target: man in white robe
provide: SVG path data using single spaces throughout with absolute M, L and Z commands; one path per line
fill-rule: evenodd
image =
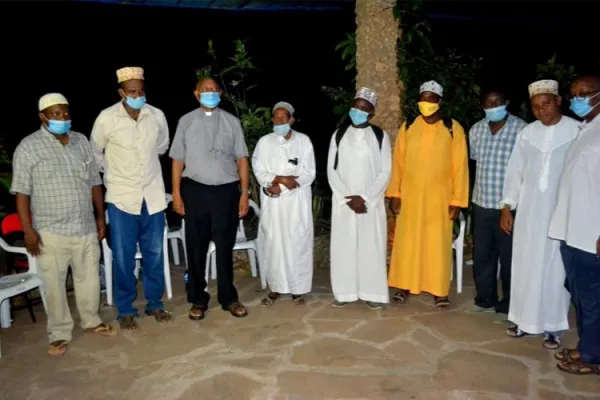
M 361 88 L 357 93 L 349 113 L 351 122 L 342 125 L 334 134 L 330 143 L 327 168 L 328 181 L 332 189 L 331 272 L 331 280 L 334 299 L 332 306 L 341 308 L 350 302 L 364 300 L 371 309 L 381 309 L 383 303 L 389 303 L 389 292 L 387 282 L 386 256 L 387 250 L 387 220 L 384 198 L 391 172 L 391 147 L 388 134 L 380 128 L 369 123 L 375 111 L 377 96 L 373 91 L 367 88 Z
M 514 234 L 513 243 L 511 298 L 508 319 L 516 325 L 507 330 L 507 335 L 518 338 L 530 334 L 544 334 L 544 348 L 558 348 L 560 332 L 568 329 L 568 312 L 570 297 L 564 286 L 565 272 L 560 252 L 560 242 L 549 238 L 547 234 L 553 210 L 556 204 L 558 185 L 567 153 L 579 130 L 579 122 L 560 113 L 561 98 L 558 92 L 558 83 L 550 79 L 532 83 L 529 87 L 531 106 L 537 120 L 524 128 L 519 135 L 506 171 L 502 207 L 501 227 L 503 231 Z M 516 208 L 517 212 L 513 227 L 513 218 L 510 210 Z
M 311 141 L 307 135 L 292 130 L 294 109 L 289 103 L 279 102 L 273 107 L 273 116 L 274 132 L 262 137 L 256 145 L 252 159 L 253 171 L 261 188 L 261 212 L 258 237 L 259 261 L 271 292 L 260 302 L 264 306 L 269 307 L 283 294 L 291 294 L 295 306 L 305 306 L 304 295 L 311 291 L 313 272 L 313 245 L 314 233 L 312 211 L 312 196 L 311 185 L 315 179 L 316 171 L 314 152 Z

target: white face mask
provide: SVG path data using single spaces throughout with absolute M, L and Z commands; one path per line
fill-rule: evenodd
M 289 123 L 285 123 L 287 124 L 275 125 L 274 126 L 274 131 L 278 136 L 285 137 L 290 131 L 290 127 Z

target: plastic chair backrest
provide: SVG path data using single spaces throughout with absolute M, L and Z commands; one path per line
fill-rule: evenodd
M 244 223 L 244 219 L 240 219 L 239 221 L 238 230 L 236 237 L 236 242 L 243 242 L 247 241 L 247 237 L 245 233 Z M 249 200 L 249 206 L 254 212 L 257 218 L 260 218 L 260 210 L 258 206 L 253 200 Z
M 0 230 L 3 237 L 12 233 L 23 232 L 23 228 L 17 213 L 12 213 L 14 214 L 9 214 L 5 216 L 2 220 Z

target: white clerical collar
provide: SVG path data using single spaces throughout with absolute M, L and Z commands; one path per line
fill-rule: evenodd
M 210 111 L 207 111 L 203 109 L 201 109 L 205 116 L 210 116 L 208 117 L 212 116 L 216 114 L 218 110 L 217 108 L 214 109 Z

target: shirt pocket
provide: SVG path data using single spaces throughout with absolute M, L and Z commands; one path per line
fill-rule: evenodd
M 61 163 L 59 159 L 50 158 L 41 159 L 35 166 L 33 170 L 34 177 L 39 179 L 45 182 L 52 181 L 60 172 L 61 167 Z
M 218 155 L 222 158 L 234 158 L 234 139 L 233 135 L 230 131 L 226 130 L 225 131 L 221 130 L 221 131 L 216 133 L 215 144 L 215 148 L 218 152 Z

